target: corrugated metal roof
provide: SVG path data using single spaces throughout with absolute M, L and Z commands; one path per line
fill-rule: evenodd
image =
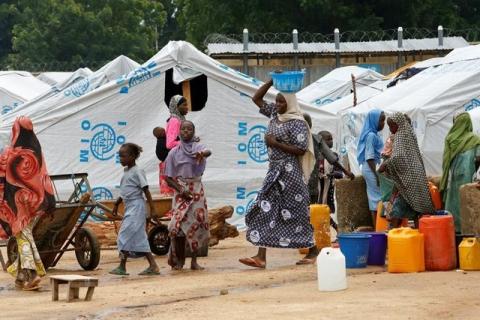
M 344 42 L 340 43 L 340 53 L 375 53 L 405 51 L 418 51 L 449 50 L 467 46 L 470 44 L 462 37 L 445 37 L 444 42 L 442 47 L 438 46 L 438 38 L 412 39 L 403 39 L 403 47 L 399 50 L 397 40 L 364 42 Z M 305 53 L 336 53 L 335 47 L 335 43 L 299 43 L 297 51 L 293 50 L 293 43 L 249 43 L 249 53 L 260 54 L 278 54 Z M 229 43 L 210 43 L 207 50 L 209 55 L 222 54 L 240 54 L 244 53 L 242 43 L 233 44 Z

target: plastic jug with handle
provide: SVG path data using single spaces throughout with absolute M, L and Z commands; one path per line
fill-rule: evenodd
M 345 258 L 340 249 L 336 248 L 327 247 L 322 249 L 317 258 L 317 265 L 318 287 L 319 291 L 337 291 L 347 289 L 346 270 L 346 265 Z

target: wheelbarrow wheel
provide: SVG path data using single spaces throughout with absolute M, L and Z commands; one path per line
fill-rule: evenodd
M 77 260 L 81 267 L 85 270 L 94 270 L 98 266 L 100 258 L 100 247 L 96 236 L 92 230 L 85 227 L 81 227 L 78 231 L 75 237 L 75 252 Z
M 164 255 L 168 253 L 170 245 L 170 239 L 167 226 L 163 225 L 160 225 L 155 227 L 149 232 L 148 239 L 151 251 L 157 255 Z
M 7 243 L 7 251 L 8 261 L 8 265 L 10 265 L 15 262 L 18 256 L 18 247 L 17 242 L 15 237 L 10 237 Z

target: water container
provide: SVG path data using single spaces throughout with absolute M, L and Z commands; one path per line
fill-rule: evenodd
M 310 207 L 310 223 L 312 224 L 314 231 L 314 236 L 316 247 L 321 250 L 322 248 L 331 246 L 330 229 L 330 210 L 329 206 L 320 204 L 311 204 Z
M 417 230 L 409 228 L 397 228 L 389 231 L 388 236 L 388 272 L 395 273 L 399 273 L 418 272 L 425 271 L 424 248 L 424 236 Z
M 457 261 L 456 268 L 459 268 L 460 266 L 459 262 L 460 256 L 459 251 L 459 247 L 464 238 L 472 238 L 476 236 L 473 234 L 456 234 L 455 237 L 456 253 Z
M 379 201 L 377 208 L 376 222 L 375 231 L 378 232 L 383 232 L 388 231 L 389 227 L 389 224 L 386 218 L 381 216 L 381 214 L 383 210 L 383 202 Z M 402 221 L 401 226 L 403 227 L 407 227 L 408 225 L 408 219 L 404 218 Z
M 367 262 L 368 265 L 377 265 L 381 266 L 385 265 L 386 252 L 387 248 L 387 235 L 382 232 L 369 232 L 365 234 L 371 235 L 369 243 L 369 252 Z
M 445 271 L 455 269 L 456 265 L 455 233 L 453 216 L 449 215 L 440 215 L 436 216 L 423 216 L 419 222 L 419 230 L 424 236 L 425 262 L 425 269 L 431 271 Z
M 328 247 L 327 248 L 323 248 L 317 258 L 317 265 L 318 287 L 319 291 L 334 291 L 343 290 L 347 288 L 346 272 L 346 266 L 345 257 L 339 249 Z
M 273 72 L 269 73 L 272 78 L 274 87 L 281 92 L 288 93 L 294 93 L 300 91 L 303 85 L 304 76 L 306 71 L 301 71 L 288 71 L 280 73 Z
M 428 185 L 429 185 L 429 189 L 432 200 L 435 210 L 439 210 L 443 207 L 442 198 L 439 190 L 437 186 L 431 182 L 429 182 Z
M 386 218 L 381 216 L 383 209 L 383 202 L 381 201 L 379 201 L 377 207 L 376 223 L 375 227 L 375 231 L 378 232 L 383 232 L 388 230 L 388 222 Z
M 341 234 L 338 236 L 340 248 L 345 257 L 346 261 L 346 268 L 365 268 L 367 265 L 368 256 L 369 252 L 369 241 L 372 236 L 367 234 L 361 233 L 352 233 L 348 234 Z
M 459 246 L 459 260 L 460 268 L 464 270 L 480 270 L 480 243 L 477 238 L 471 237 L 473 238 L 465 238 Z

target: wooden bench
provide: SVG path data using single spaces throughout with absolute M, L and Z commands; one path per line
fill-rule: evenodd
M 78 275 L 58 275 L 54 276 L 50 276 L 50 279 L 52 287 L 52 301 L 59 301 L 59 284 L 68 284 L 68 289 L 67 302 L 70 302 L 75 299 L 79 299 L 79 289 L 85 287 L 83 288 L 88 288 L 87 291 L 85 301 L 90 301 L 92 298 L 94 292 L 94 288 L 98 286 L 98 279 L 93 277 L 89 277 Z

